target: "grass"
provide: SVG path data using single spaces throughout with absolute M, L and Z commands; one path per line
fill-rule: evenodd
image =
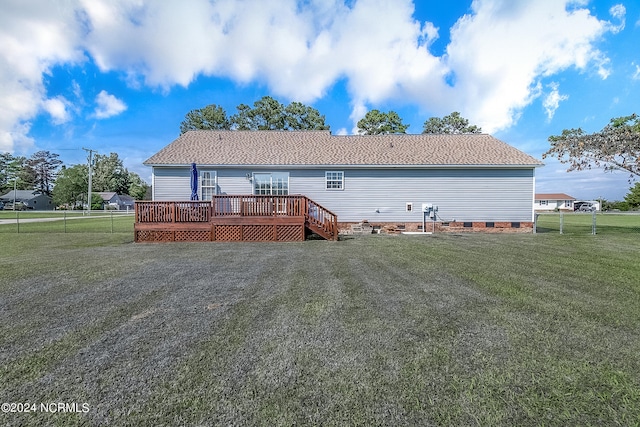
M 583 235 L 592 233 L 593 219 L 593 213 L 547 213 L 538 215 L 537 228 L 537 233 L 546 233 L 548 232 L 559 233 L 561 225 L 563 234 Z M 621 234 L 631 232 L 640 233 L 640 214 L 635 212 L 626 214 L 606 213 L 596 213 L 596 234 L 602 235 Z
M 86 214 L 81 211 L 38 211 L 28 210 L 22 211 L 4 210 L 0 210 L 0 219 L 15 219 L 16 217 L 23 218 L 47 218 L 56 217 L 61 219 L 65 217 L 81 217 Z M 99 214 L 103 214 L 106 212 L 100 211 L 92 211 L 94 215 Z
M 0 414 L 2 425 L 321 425 L 638 425 L 640 418 L 640 275 L 638 233 L 621 233 L 601 236 L 476 234 L 419 236 L 375 236 L 346 239 L 340 242 L 132 244 L 132 233 L 25 235 L 0 234 L 0 349 L 0 393 L 7 402 L 89 402 L 87 414 Z
M 103 212 L 93 212 L 91 216 L 86 216 L 79 212 L 41 212 L 43 211 L 17 213 L 0 211 L 0 220 L 5 220 L 5 223 L 0 223 L 0 233 L 97 233 L 108 233 L 112 232 L 133 233 L 134 215 L 130 214 L 113 213 L 109 211 Z

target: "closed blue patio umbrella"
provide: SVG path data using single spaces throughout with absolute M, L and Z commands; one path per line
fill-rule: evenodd
M 197 168 L 195 163 L 192 163 L 191 172 L 191 196 L 190 200 L 198 200 L 198 173 Z

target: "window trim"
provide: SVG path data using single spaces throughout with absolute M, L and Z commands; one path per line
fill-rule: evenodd
M 325 171 L 325 191 L 344 191 L 345 187 L 344 182 L 345 180 L 344 175 L 344 171 L 327 170 L 329 171 Z M 335 174 L 335 178 L 330 176 L 330 174 Z M 333 184 L 330 188 L 330 183 Z M 340 185 L 337 187 L 333 185 Z
M 203 188 L 213 188 L 212 196 L 217 195 L 217 171 L 212 169 L 202 169 L 198 171 L 198 179 L 199 183 L 198 190 L 199 199 L 204 201 Z M 212 185 L 207 185 L 205 186 L 203 182 L 205 173 L 212 174 Z M 205 199 L 208 200 L 213 200 L 211 199 Z

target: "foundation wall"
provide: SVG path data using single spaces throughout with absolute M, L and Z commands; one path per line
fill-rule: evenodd
M 426 224 L 426 232 L 445 233 L 454 233 L 473 232 L 496 233 L 508 232 L 511 233 L 529 233 L 533 232 L 533 222 L 504 222 L 498 221 L 492 222 L 482 221 L 460 222 L 435 222 L 428 221 Z M 407 222 L 371 222 L 365 221 L 361 223 L 351 222 L 339 222 L 338 226 L 340 234 L 361 234 L 363 229 L 366 233 L 397 234 L 404 232 L 423 232 L 423 223 Z

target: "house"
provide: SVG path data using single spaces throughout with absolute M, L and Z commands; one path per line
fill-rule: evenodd
M 209 200 L 215 195 L 303 195 L 336 213 L 341 231 L 364 221 L 379 229 L 417 231 L 429 223 L 428 230 L 513 229 L 532 230 L 535 168 L 543 165 L 540 161 L 487 134 L 444 135 L 410 134 L 338 136 L 326 131 L 225 131 L 203 130 L 187 132 L 145 161 L 145 165 L 152 167 L 153 201 L 172 201 L 189 200 L 191 195 L 190 176 L 191 164 L 196 162 L 198 171 L 198 194 L 200 200 Z
M 534 199 L 534 211 L 574 211 L 574 203 L 576 199 L 569 195 L 562 193 L 536 193 Z
M 0 195 L 0 200 L 6 205 L 10 204 L 13 205 L 14 201 L 22 203 L 26 209 L 39 210 L 52 210 L 56 208 L 51 197 L 36 190 L 13 190 L 1 196 Z
M 114 192 L 97 192 L 103 200 L 106 208 L 118 210 L 133 210 L 135 201 L 132 196 L 126 195 L 120 195 Z

